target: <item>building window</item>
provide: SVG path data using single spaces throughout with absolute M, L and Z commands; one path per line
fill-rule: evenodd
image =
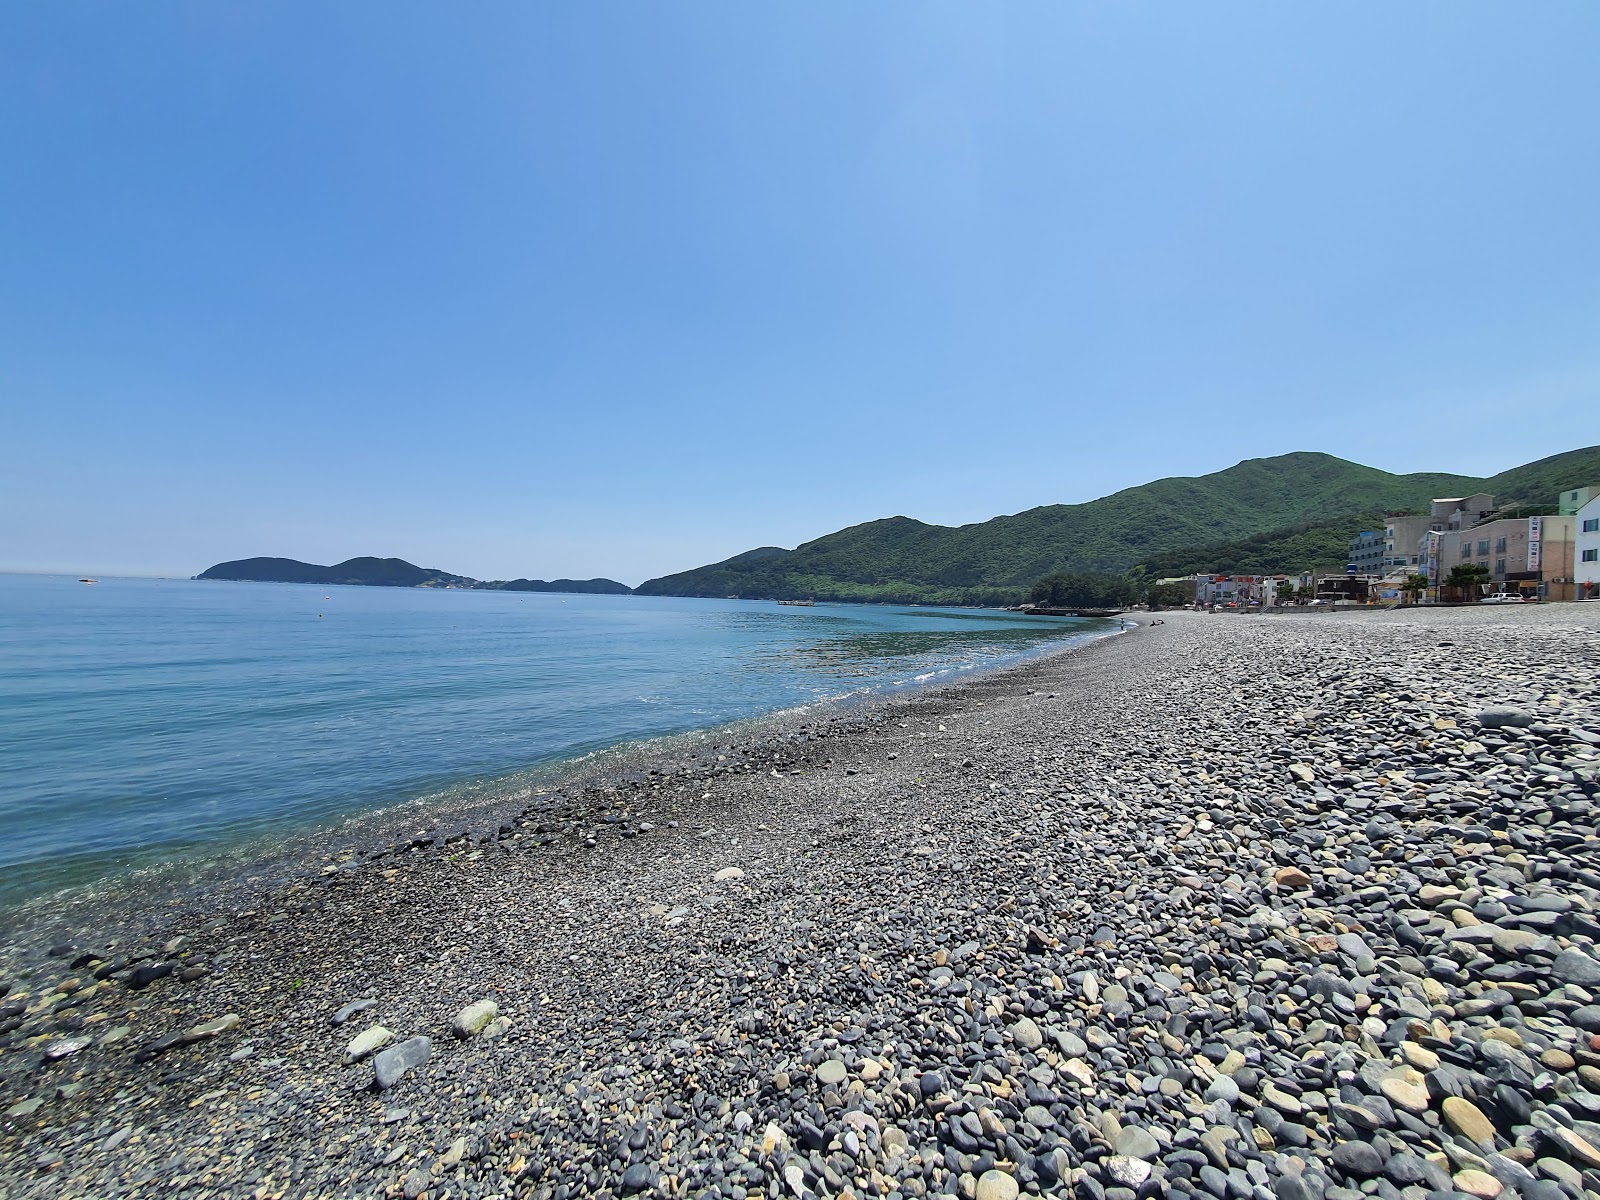
M 1503 558 L 1498 558 L 1495 562 L 1494 573 L 1502 576 L 1505 572 L 1505 564 L 1506 560 Z
M 1483 557 L 1489 555 L 1489 547 L 1490 543 L 1487 539 L 1479 540 L 1477 552 L 1478 556 Z
M 1507 538 L 1501 537 L 1496 540 L 1495 549 L 1496 553 L 1505 553 L 1507 546 Z
M 1600 561 L 1600 547 L 1582 550 L 1582 561 L 1587 562 L 1591 562 Z
M 1582 527 L 1582 532 L 1593 532 L 1600 531 L 1600 517 L 1583 520 Z
M 1461 558 L 1465 559 L 1471 557 L 1471 545 L 1470 541 L 1462 541 L 1460 549 Z

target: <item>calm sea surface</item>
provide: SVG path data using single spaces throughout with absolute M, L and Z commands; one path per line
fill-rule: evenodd
M 554 765 L 615 746 L 730 722 L 797 705 L 945 679 L 1104 631 L 1113 624 L 970 610 L 822 605 L 807 609 L 757 602 L 118 579 L 87 585 L 61 577 L 0 576 L 0 905 L 167 860 L 207 857 L 256 839 L 298 833 L 355 814 L 471 786 L 512 785 Z

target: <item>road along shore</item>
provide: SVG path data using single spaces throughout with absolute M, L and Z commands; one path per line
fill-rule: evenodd
M 241 911 L 180 913 L 41 954 L 12 953 L 0 979 L 0 1188 L 8 1196 L 234 1196 L 925 1196 L 1334 1200 L 1600 1196 L 1600 839 L 1600 611 L 1567 606 L 1263 619 L 1172 613 L 1158 626 L 950 687 L 919 692 L 545 802 L 479 836 L 394 843 L 261 893 Z

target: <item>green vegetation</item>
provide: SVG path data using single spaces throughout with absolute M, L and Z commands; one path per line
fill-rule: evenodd
M 1408 597 L 1414 605 L 1417 601 L 1417 597 L 1429 587 L 1430 581 L 1426 575 L 1414 573 L 1407 576 L 1400 588 L 1401 592 Z
M 564 579 L 549 581 L 525 579 L 506 581 L 480 581 L 434 569 L 420 568 L 402 559 L 359 557 L 329 567 L 281 558 L 256 558 L 226 562 L 211 567 L 194 578 L 206 580 L 217 580 L 404 587 L 453 587 L 471 589 L 543 592 L 629 594 L 632 589 L 611 579 L 572 580 Z
M 408 587 L 470 584 L 471 580 L 434 569 L 420 568 L 406 561 L 394 558 L 356 557 L 330 567 L 279 558 L 255 558 L 221 563 L 207 569 L 195 578 L 213 580 L 228 580 Z
M 1481 490 L 1492 493 L 1500 506 L 1519 504 L 1546 506 L 1553 512 L 1557 494 L 1564 490 L 1600 483 L 1600 445 L 1559 454 L 1508 470 L 1482 482 Z
M 1146 602 L 1154 609 L 1187 606 L 1192 600 L 1190 589 L 1181 583 L 1166 583 L 1158 582 L 1149 586 L 1145 595 Z
M 961 527 L 933 526 L 900 515 L 847 528 L 789 550 L 767 546 L 712 565 L 648 581 L 637 589 L 638 594 L 994 605 L 1019 603 L 1035 580 L 1056 574 L 1130 572 L 1146 577 L 1181 575 L 1196 570 L 1272 572 L 1343 566 L 1350 536 L 1377 523 L 1386 512 L 1425 511 L 1432 498 L 1487 490 L 1514 501 L 1600 481 L 1600 447 L 1592 447 L 1519 467 L 1488 480 L 1445 474 L 1395 475 L 1323 454 L 1305 452 L 1248 461 L 1209 476 L 1162 479 L 1083 504 L 1048 506 Z
M 481 582 L 471 585 L 477 589 L 528 592 L 542 592 L 576 594 L 607 594 L 624 595 L 631 594 L 632 589 L 616 581 L 606 578 L 579 580 L 563 578 L 548 581 L 533 579 L 520 578 L 514 580 Z
M 1137 602 L 1139 595 L 1137 586 L 1126 576 L 1100 573 L 1063 573 L 1045 577 L 1034 583 L 1029 594 L 1030 601 L 1039 607 L 1056 608 L 1078 607 L 1091 608 L 1122 608 Z
M 1453 566 L 1443 582 L 1443 587 L 1452 595 L 1445 597 L 1459 600 L 1471 600 L 1483 595 L 1492 579 L 1492 574 L 1485 565 L 1474 563 L 1463 563 Z
M 1453 566 L 1445 581 L 1446 586 L 1454 588 L 1469 588 L 1489 582 L 1493 576 L 1486 566 L 1476 563 L 1464 563 Z
M 1212 545 L 1185 549 L 1144 559 L 1138 566 L 1146 575 L 1166 578 L 1184 576 L 1198 572 L 1268 574 L 1342 569 L 1348 560 L 1348 542 L 1359 532 L 1382 524 L 1383 516 L 1368 513 L 1321 524 L 1304 524 Z

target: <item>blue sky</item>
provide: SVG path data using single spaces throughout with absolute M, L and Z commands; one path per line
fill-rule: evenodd
M 1387 469 L 1486 473 L 1600 439 L 1600 7 L 1592 3 L 1202 4 L 270 3 L 10 3 L 0 18 L 0 568 L 193 573 L 220 559 L 267 553 L 323 562 L 374 552 L 483 577 L 610 574 L 627 582 L 896 513 L 956 524 L 1290 450 L 1319 449 Z

